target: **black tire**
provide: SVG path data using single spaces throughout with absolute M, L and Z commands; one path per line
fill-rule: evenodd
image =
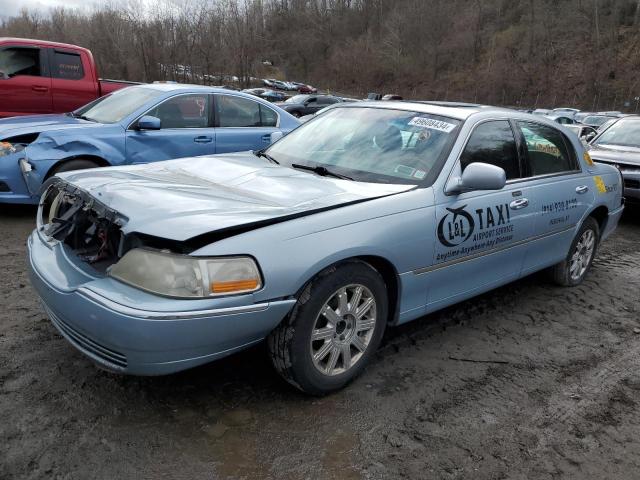
M 62 172 L 94 168 L 100 167 L 101 166 L 90 160 L 82 159 L 74 159 L 62 163 L 57 166 L 50 171 L 46 179 L 41 186 L 39 192 L 41 196 L 51 184 L 55 182 L 54 176 L 58 173 Z
M 76 170 L 81 170 L 85 169 L 96 168 L 100 166 L 93 161 L 84 159 L 75 159 L 73 160 L 66 161 L 56 167 L 53 171 L 50 176 L 52 176 L 58 173 Z
M 344 387 L 361 373 L 380 344 L 388 318 L 388 296 L 384 280 L 378 271 L 365 262 L 353 260 L 330 267 L 321 272 L 307 284 L 300 295 L 290 315 L 269 335 L 267 341 L 273 366 L 283 378 L 297 388 L 311 395 L 325 395 Z M 368 323 L 375 323 L 368 337 L 368 342 L 364 351 L 355 349 L 348 339 L 333 333 L 333 337 L 315 341 L 333 345 L 343 339 L 342 348 L 346 348 L 355 353 L 353 364 L 344 371 L 330 375 L 321 372 L 312 359 L 313 348 L 311 338 L 312 333 L 322 317 L 320 311 L 342 288 L 347 287 L 365 286 L 363 295 L 374 299 L 375 319 L 369 318 Z M 357 327 L 359 320 L 353 317 L 353 329 L 347 333 L 350 338 L 360 335 Z M 342 371 L 345 365 L 344 354 L 342 354 Z
M 561 262 L 552 267 L 550 271 L 553 281 L 559 285 L 564 286 L 575 286 L 581 284 L 590 269 L 597 251 L 600 237 L 599 225 L 593 217 L 587 217 L 578 231 L 572 243 L 566 258 Z M 572 276 L 571 271 L 571 262 L 572 258 L 577 252 L 579 243 L 587 231 L 591 231 L 593 236 L 593 250 L 583 272 L 576 277 Z

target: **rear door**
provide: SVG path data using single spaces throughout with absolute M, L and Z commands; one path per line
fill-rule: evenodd
M 8 45 L 0 48 L 0 113 L 9 116 L 52 112 L 51 80 L 49 73 L 46 49 L 33 46 Z
M 436 245 L 430 274 L 428 301 L 432 307 L 452 302 L 517 278 L 520 274 L 526 250 L 526 242 L 532 238 L 535 207 L 532 201 L 530 188 L 523 178 L 523 166 L 514 133 L 514 126 L 506 119 L 497 119 L 482 122 L 475 126 L 451 175 L 459 176 L 470 163 L 479 162 L 496 165 L 504 169 L 507 176 L 507 185 L 499 191 L 474 191 L 448 195 L 442 191 L 436 192 Z
M 72 111 L 88 103 L 97 97 L 97 85 L 91 75 L 88 56 L 83 52 L 65 49 L 49 48 L 48 52 L 51 76 L 53 111 L 62 113 Z
M 224 153 L 253 150 L 257 150 L 267 147 L 271 141 L 271 133 L 278 131 L 279 117 L 276 111 L 261 103 L 248 98 L 229 94 L 216 94 L 214 101 L 216 132 L 216 140 L 215 153 Z
M 127 158 L 130 163 L 143 163 L 178 158 L 211 154 L 215 153 L 215 130 L 212 125 L 211 104 L 211 96 L 207 94 L 181 94 L 164 100 L 144 114 L 159 118 L 161 122 L 161 130 L 137 130 L 137 122 L 133 122 L 126 134 L 126 148 Z
M 524 141 L 528 182 L 531 186 L 531 196 L 536 206 L 535 233 L 536 240 L 530 246 L 523 268 L 525 274 L 555 263 L 563 259 L 568 252 L 577 226 L 594 200 L 595 191 L 597 187 L 591 177 L 583 172 L 575 150 L 569 139 L 559 130 L 544 124 L 530 121 L 517 121 L 516 125 Z

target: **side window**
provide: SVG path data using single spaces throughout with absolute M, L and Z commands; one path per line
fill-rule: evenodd
M 551 127 L 545 125 L 529 122 L 517 122 L 524 136 L 532 176 L 573 171 L 579 169 L 575 160 L 575 155 L 571 155 L 563 136 L 559 131 Z
M 462 171 L 470 164 L 476 162 L 480 162 L 495 165 L 504 169 L 506 173 L 506 180 L 520 178 L 520 171 L 516 145 L 514 136 L 512 130 L 508 121 L 504 120 L 498 121 L 490 121 L 481 124 L 474 129 L 460 158 Z
M 318 101 L 317 99 L 318 104 L 327 105 L 332 104 L 337 102 L 332 98 L 330 97 L 318 97 Z
M 273 110 L 263 105 L 259 105 L 260 111 L 261 125 L 267 127 L 276 127 L 278 119 L 277 113 Z
M 57 51 L 53 51 L 53 64 L 51 67 L 51 76 L 55 78 L 74 80 L 78 80 L 84 78 L 84 73 L 81 58 L 79 54 L 69 53 Z
M 33 76 L 45 76 L 45 73 L 41 72 L 41 65 L 40 58 L 41 52 L 39 48 L 10 47 L 0 51 L 0 77 L 5 78 L 9 78 L 22 75 Z
M 215 95 L 215 105 L 218 127 L 252 127 L 261 126 L 261 109 L 259 103 L 245 98 L 228 95 Z
M 159 105 L 150 110 L 147 115 L 155 116 L 161 120 L 161 128 L 204 128 L 209 126 L 209 95 L 191 94 L 193 95 L 182 95 L 168 99 Z

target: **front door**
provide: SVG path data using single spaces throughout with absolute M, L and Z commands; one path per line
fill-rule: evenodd
M 522 167 L 512 127 L 508 120 L 494 120 L 481 123 L 475 127 L 452 173 L 458 177 L 470 163 L 479 162 L 492 164 L 505 169 L 508 184 L 500 191 L 475 191 L 449 195 L 441 191 L 436 194 L 436 245 L 428 285 L 428 303 L 431 310 L 515 279 L 520 275 L 527 242 L 532 237 L 535 208 L 528 183 L 522 179 Z
M 144 114 L 159 118 L 161 122 L 161 130 L 137 130 L 135 123 L 127 131 L 126 148 L 127 158 L 130 163 L 144 163 L 170 159 L 211 154 L 215 153 L 215 145 L 216 135 L 211 121 L 210 96 L 206 94 L 183 94 L 166 99 Z
M 216 153 L 224 153 L 253 150 L 259 150 L 269 146 L 271 139 L 271 133 L 278 131 L 278 115 L 274 110 L 263 104 L 248 98 L 230 94 L 216 94 L 214 103 L 216 120 Z
M 9 116 L 52 112 L 51 79 L 49 75 L 46 50 L 35 47 L 9 46 L 0 50 L 0 112 Z

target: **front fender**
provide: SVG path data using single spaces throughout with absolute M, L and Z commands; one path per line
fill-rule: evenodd
M 44 132 L 31 144 L 25 150 L 25 162 L 21 169 L 23 177 L 31 195 L 38 195 L 44 182 L 54 167 L 62 162 L 76 158 L 88 157 L 99 158 L 111 165 L 121 165 L 126 163 L 124 135 L 116 131 L 98 135 L 83 134 L 79 135 L 57 135 L 53 133 Z

